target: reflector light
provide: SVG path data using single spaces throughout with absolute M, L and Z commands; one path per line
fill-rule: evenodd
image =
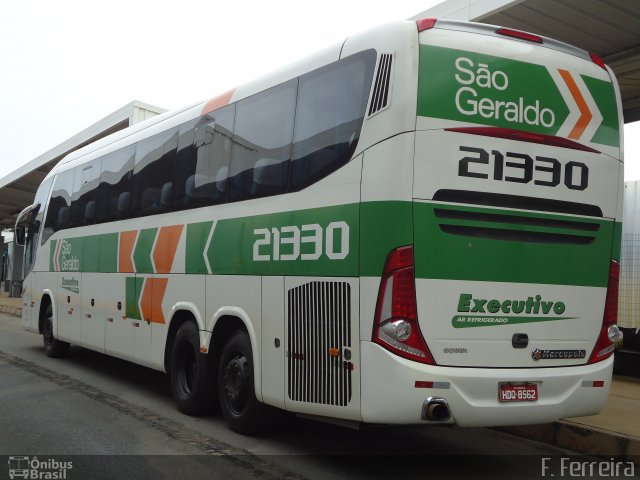
M 614 260 L 611 260 L 610 264 L 609 281 L 606 296 L 605 306 L 601 330 L 594 348 L 588 363 L 595 363 L 609 358 L 613 353 L 615 345 L 609 337 L 609 331 L 611 327 L 615 326 L 617 320 L 618 306 L 618 290 L 620 270 L 620 264 Z
M 582 381 L 582 387 L 591 388 L 603 388 L 605 384 L 605 380 L 600 380 L 594 381 L 584 380 L 586 381 Z
M 535 43 L 542 44 L 544 40 L 540 36 L 518 30 L 503 27 L 498 29 L 496 33 L 507 36 Z
M 416 381 L 415 384 L 415 388 L 433 388 L 433 383 L 435 382 L 427 381 Z
M 429 364 L 435 364 L 421 333 L 417 316 L 413 246 L 406 246 L 392 250 L 387 257 L 379 289 L 372 335 L 372 341 L 380 345 L 391 352 L 408 359 Z
M 434 27 L 436 23 L 437 19 L 435 18 L 426 18 L 418 20 L 417 19 L 416 25 L 417 23 L 418 32 L 422 32 L 422 31 L 430 29 Z
M 449 389 L 450 387 L 450 382 L 443 382 L 423 381 L 415 381 L 415 385 L 414 383 L 415 388 L 423 388 L 444 389 Z
M 460 128 L 447 128 L 446 131 L 500 138 L 542 144 L 556 147 L 565 148 L 594 153 L 600 153 L 600 152 L 577 142 L 561 137 L 527 132 L 505 128 L 493 127 L 462 127 Z
M 589 54 L 593 62 L 605 70 L 607 70 L 606 65 L 603 59 L 598 55 L 593 52 L 590 52 Z

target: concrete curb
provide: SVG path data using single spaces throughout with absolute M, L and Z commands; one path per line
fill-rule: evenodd
M 504 427 L 497 429 L 503 432 L 537 441 L 554 445 L 563 448 L 585 454 L 602 457 L 614 457 L 619 460 L 631 461 L 640 467 L 640 439 L 613 432 L 592 427 L 588 427 L 567 421 L 559 421 L 549 424 L 520 426 L 514 427 Z
M 0 304 L 0 313 L 4 313 L 10 315 L 18 317 L 21 317 L 22 309 L 22 307 L 18 306 L 12 306 L 8 305 Z

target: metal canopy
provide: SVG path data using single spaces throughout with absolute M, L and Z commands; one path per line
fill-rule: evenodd
M 620 86 L 623 106 L 625 123 L 640 120 L 640 0 L 522 0 L 518 1 L 496 0 L 448 0 L 415 16 L 414 18 L 435 17 L 474 21 L 513 28 L 539 34 L 560 40 L 601 56 L 616 74 Z
M 110 134 L 123 129 L 138 122 L 154 116 L 165 111 L 164 109 L 146 104 L 138 101 L 133 101 L 115 112 L 26 164 L 0 180 L 0 229 L 13 227 L 18 214 L 26 207 L 32 203 L 38 186 L 52 168 L 64 157 L 69 153 Z

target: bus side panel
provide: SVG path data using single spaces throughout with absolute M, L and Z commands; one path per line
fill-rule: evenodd
M 54 283 L 52 283 L 57 292 L 57 302 L 56 310 L 58 325 L 58 339 L 81 345 L 81 310 L 82 274 L 78 272 L 57 272 L 54 277 Z
M 262 281 L 262 316 L 263 320 L 261 341 L 262 345 L 261 367 L 262 373 L 262 396 L 264 402 L 280 408 L 285 408 L 285 372 L 286 364 L 285 323 L 285 307 L 284 276 L 263 276 Z
M 82 345 L 105 354 L 106 309 L 106 304 L 109 300 L 108 299 L 116 296 L 116 292 L 106 288 L 106 284 L 111 283 L 107 278 L 118 274 L 87 273 L 83 273 L 84 292 L 82 298 L 81 328 L 80 333 Z
M 127 317 L 126 293 L 127 291 L 127 274 L 115 273 L 102 276 L 102 293 L 100 299 L 100 305 L 104 312 L 106 321 L 105 334 L 105 349 L 106 353 L 126 360 L 133 361 L 133 327 L 131 319 Z

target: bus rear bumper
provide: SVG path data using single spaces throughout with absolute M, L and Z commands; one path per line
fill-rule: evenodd
M 403 359 L 371 342 L 361 342 L 361 365 L 365 366 L 361 371 L 362 405 L 362 421 L 371 423 L 406 424 L 454 423 L 461 426 L 476 427 L 504 426 L 545 423 L 566 417 L 593 415 L 600 412 L 606 401 L 610 390 L 613 366 L 613 357 L 595 364 L 566 367 L 538 368 L 467 368 L 431 366 Z M 500 402 L 498 398 L 499 384 L 504 382 L 523 383 L 536 383 L 538 387 L 538 401 Z M 425 402 L 429 397 L 445 400 L 450 409 L 451 418 L 441 422 L 422 419 Z

